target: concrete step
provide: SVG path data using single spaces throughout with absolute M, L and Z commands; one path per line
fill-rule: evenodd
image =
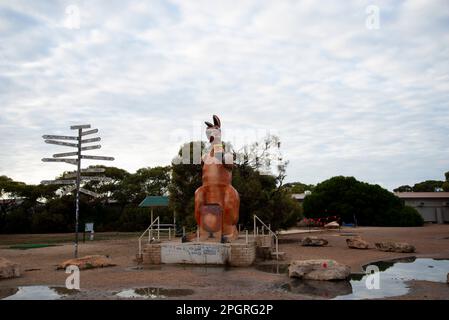
M 272 259 L 276 259 L 276 256 L 278 260 L 284 260 L 285 258 L 285 252 L 281 252 L 280 251 L 276 252 L 271 252 L 271 255 Z

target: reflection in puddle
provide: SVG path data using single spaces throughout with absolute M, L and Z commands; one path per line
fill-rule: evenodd
M 379 276 L 379 289 L 368 289 L 366 283 L 368 275 L 365 275 L 359 280 L 352 279 L 350 282 L 353 290 L 352 294 L 342 295 L 335 299 L 371 299 L 398 296 L 408 294 L 409 288 L 406 281 L 416 280 L 436 282 L 446 282 L 447 274 L 449 270 L 449 260 L 423 259 L 407 258 L 389 261 L 384 261 L 371 264 L 378 266 L 380 271 Z
M 296 279 L 281 286 L 282 289 L 292 293 L 307 295 L 319 298 L 328 298 L 349 300 L 356 299 L 372 299 L 399 296 L 407 294 L 409 289 L 406 281 L 416 280 L 446 283 L 449 269 L 449 260 L 426 259 L 422 258 L 416 259 L 413 257 L 387 261 L 383 261 L 371 264 L 379 267 L 379 289 L 368 289 L 367 282 L 368 276 L 364 273 L 351 275 L 350 281 L 322 281 L 302 280 Z M 368 266 L 364 266 L 365 271 Z
M 352 289 L 351 284 L 347 281 L 329 281 L 307 280 L 302 280 L 296 279 L 288 283 L 281 286 L 282 289 L 292 293 L 306 295 L 315 297 L 320 298 L 328 298 L 326 299 L 334 298 L 340 295 L 344 294 L 348 294 L 352 293 Z
M 55 300 L 60 299 L 67 296 L 75 294 L 79 292 L 78 290 L 70 290 L 64 287 L 34 286 L 22 286 L 15 288 L 0 288 L 0 299 L 5 300 Z
M 163 299 L 169 297 L 179 297 L 186 296 L 190 295 L 194 293 L 194 291 L 190 289 L 170 289 L 155 287 L 150 287 L 146 288 L 140 288 L 125 290 L 118 293 L 116 295 L 123 298 L 132 298 L 155 299 Z
M 284 274 L 288 272 L 288 270 L 289 264 L 285 264 L 274 263 L 270 264 L 260 264 L 256 266 L 255 265 L 255 269 L 260 271 L 277 274 Z

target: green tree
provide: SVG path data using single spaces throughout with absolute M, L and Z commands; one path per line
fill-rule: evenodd
M 278 153 L 271 151 L 280 145 L 278 138 L 272 136 L 259 143 L 254 143 L 238 152 L 233 150 L 230 144 L 225 144 L 225 148 L 234 152 L 236 163 L 233 169 L 233 186 L 239 192 L 240 198 L 239 223 L 251 229 L 254 213 L 266 223 L 270 223 L 274 229 L 291 226 L 298 220 L 301 214 L 301 210 L 297 202 L 292 199 L 289 191 L 283 185 L 287 163 L 280 158 Z M 172 164 L 172 181 L 170 187 L 170 197 L 171 205 L 176 211 L 178 220 L 182 224 L 192 227 L 196 226 L 194 215 L 194 196 L 195 190 L 202 185 L 202 168 L 200 164 L 182 164 L 179 160 L 182 150 L 190 150 L 191 159 L 193 159 L 193 149 L 194 143 L 200 144 L 203 150 L 206 144 L 202 142 L 191 142 L 183 145 L 180 150 L 176 159 Z M 276 159 L 276 174 L 267 173 L 267 168 L 275 162 Z
M 359 225 L 370 226 L 402 226 L 406 223 L 416 223 L 412 225 L 422 225 L 423 221 L 418 212 L 412 208 L 405 210 L 403 201 L 387 190 L 377 185 L 373 185 L 358 181 L 353 177 L 349 177 L 337 176 L 322 182 L 317 185 L 313 193 L 305 198 L 303 205 L 304 216 L 314 218 L 332 216 L 336 215 L 341 217 L 342 221 L 347 223 L 351 222 L 355 222 Z
M 395 189 L 394 188 L 394 192 L 413 192 L 413 187 L 412 187 L 408 185 L 403 185 L 399 187 Z
M 298 194 L 303 193 L 306 191 L 313 191 L 315 187 L 314 185 L 301 183 L 302 182 L 289 182 L 291 183 L 287 183 L 283 186 L 291 193 L 294 194 Z
M 435 192 L 443 188 L 444 181 L 431 180 L 427 180 L 419 183 L 416 183 L 413 187 L 413 191 L 416 192 Z

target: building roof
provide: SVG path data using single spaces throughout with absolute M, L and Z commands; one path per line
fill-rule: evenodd
M 402 199 L 449 199 L 449 192 L 396 192 L 395 195 Z
M 170 199 L 166 196 L 147 196 L 139 205 L 139 207 L 151 207 L 168 206 L 169 200 Z

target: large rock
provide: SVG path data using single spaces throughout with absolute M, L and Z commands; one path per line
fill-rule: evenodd
M 415 248 L 414 246 L 407 243 L 405 243 L 386 241 L 388 242 L 383 242 L 375 243 L 376 248 L 381 251 L 391 252 L 406 253 L 411 253 L 415 252 Z
M 112 263 L 112 261 L 109 257 L 101 255 L 90 255 L 92 256 L 87 256 L 80 258 L 70 259 L 65 261 L 57 267 L 59 268 L 57 269 L 64 269 L 69 266 L 73 265 L 77 266 L 80 270 L 86 269 L 99 268 L 111 266 L 115 266 L 116 265 Z
M 323 298 L 330 299 L 334 298 L 338 296 L 351 294 L 353 292 L 352 287 L 349 281 L 326 281 L 308 280 L 294 279 L 290 282 L 283 285 L 281 287 L 289 292 L 309 296 L 315 298 Z
M 307 237 L 303 238 L 301 242 L 302 246 L 324 246 L 328 244 L 328 241 L 325 239 L 309 236 L 311 237 Z
M 289 277 L 293 277 L 308 280 L 343 280 L 347 279 L 350 275 L 350 267 L 339 263 L 333 260 L 317 259 L 315 260 L 302 260 L 293 261 L 290 265 L 288 269 L 289 273 Z
M 368 249 L 369 247 L 369 243 L 359 238 L 354 238 L 352 239 L 346 239 L 347 246 L 350 248 L 355 249 Z
M 336 221 L 332 221 L 332 222 L 325 224 L 324 227 L 328 229 L 336 229 L 340 228 L 340 226 Z
M 0 279 L 4 279 L 11 278 L 20 277 L 20 266 L 16 263 L 14 263 L 6 259 L 2 258 L 0 258 Z

